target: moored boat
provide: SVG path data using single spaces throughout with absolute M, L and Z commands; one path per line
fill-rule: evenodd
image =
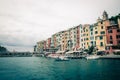
M 46 57 L 51 58 L 55 58 L 55 59 L 59 57 L 59 55 L 57 54 L 50 54 Z
M 59 56 L 59 57 L 54 60 L 57 61 L 69 61 L 69 59 L 67 57 L 63 56 Z
M 85 57 L 87 59 L 98 59 L 100 57 L 96 55 L 90 55 Z

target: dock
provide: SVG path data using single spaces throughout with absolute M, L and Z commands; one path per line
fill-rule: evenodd
M 120 55 L 104 55 L 99 57 L 102 59 L 120 59 Z

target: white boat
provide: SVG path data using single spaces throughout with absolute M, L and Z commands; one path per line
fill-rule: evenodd
M 55 58 L 55 59 L 59 57 L 59 55 L 55 54 L 50 54 L 46 57 L 51 58 Z
M 59 57 L 54 60 L 57 61 L 69 61 L 69 59 L 67 57 L 63 56 L 59 56 Z
M 96 55 L 90 55 L 85 57 L 87 59 L 98 59 L 100 57 Z

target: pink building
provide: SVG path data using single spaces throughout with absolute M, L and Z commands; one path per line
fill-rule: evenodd
M 107 26 L 106 31 L 106 36 L 107 40 L 106 51 L 108 53 L 112 53 L 120 50 L 120 45 L 119 47 L 120 43 L 120 29 L 118 24 L 112 24 L 114 25 Z
M 79 49 L 80 47 L 80 28 L 81 27 L 77 26 L 77 41 L 76 48 Z

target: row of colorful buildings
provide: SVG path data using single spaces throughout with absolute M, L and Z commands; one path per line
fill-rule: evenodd
M 47 40 L 45 40 L 37 42 L 36 46 L 34 48 L 34 52 L 43 53 L 41 52 L 53 50 L 54 52 L 57 51 L 65 51 L 70 50 L 68 51 L 83 50 L 87 49 L 92 46 L 93 46 L 99 51 L 106 51 L 106 53 L 112 53 L 118 51 L 120 51 L 120 14 L 110 18 L 108 18 L 108 15 L 106 11 L 104 11 L 102 15 L 102 20 L 100 17 L 98 18 L 96 23 L 89 25 L 91 24 L 87 24 L 83 25 L 81 24 L 77 26 L 70 28 L 67 30 L 62 31 L 58 32 L 57 33 L 52 35 L 50 39 L 49 37 Z M 53 49 L 54 47 L 54 51 Z

